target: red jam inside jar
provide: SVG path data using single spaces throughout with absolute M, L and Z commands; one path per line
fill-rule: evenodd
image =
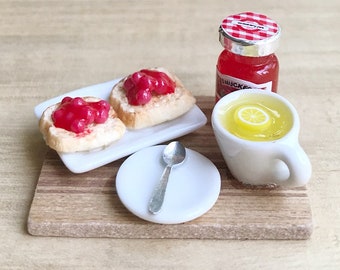
M 251 12 L 247 12 L 229 16 L 222 21 L 219 31 L 220 35 L 220 41 L 224 49 L 219 56 L 216 68 L 216 102 L 225 95 L 236 90 L 243 89 L 260 89 L 277 92 L 279 69 L 279 63 L 278 59 L 274 53 L 277 48 L 280 34 L 280 28 L 276 22 L 264 15 Z
M 89 125 L 94 123 L 99 124 L 106 122 L 109 115 L 110 106 L 108 102 L 104 100 L 101 100 L 97 102 L 88 102 L 83 99 L 84 98 L 78 97 L 73 98 L 69 97 L 65 97 L 61 102 L 58 108 L 53 112 L 52 117 L 55 127 L 62 128 L 69 131 L 79 134 L 85 131 Z
M 176 85 L 175 83 L 166 73 L 158 71 L 152 70 L 143 69 L 128 76 L 124 82 L 123 87 L 126 92 L 126 96 L 130 105 L 143 105 L 147 103 L 151 100 L 153 94 L 160 95 L 164 95 L 174 93 Z

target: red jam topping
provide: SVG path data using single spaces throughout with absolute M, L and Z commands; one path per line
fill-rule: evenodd
M 153 94 L 163 95 L 167 94 L 174 93 L 176 85 L 175 82 L 170 79 L 168 75 L 163 72 L 155 71 L 151 70 L 143 69 L 128 76 L 124 82 L 123 87 L 125 89 L 127 98 L 130 105 L 143 105 L 147 103 L 151 100 Z
M 79 97 L 73 98 L 69 97 L 65 97 L 61 102 L 58 108 L 53 112 L 52 117 L 55 126 L 78 134 L 84 132 L 87 126 L 93 123 L 99 124 L 104 123 L 107 119 L 109 114 L 110 106 L 108 102 L 104 100 L 101 100 L 97 102 L 88 102 L 83 99 Z

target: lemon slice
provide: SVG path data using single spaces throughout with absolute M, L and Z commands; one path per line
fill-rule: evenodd
M 267 112 L 258 106 L 253 106 L 255 105 L 250 106 L 246 105 L 248 106 L 241 106 L 237 108 L 234 115 L 234 119 L 237 124 L 241 127 L 248 130 L 263 130 L 267 128 L 270 124 L 270 117 Z

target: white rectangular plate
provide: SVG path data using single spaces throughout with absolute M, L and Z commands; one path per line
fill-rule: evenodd
M 58 153 L 65 166 L 71 171 L 75 173 L 82 173 L 99 167 L 105 165 L 118 159 L 129 155 L 141 149 L 170 140 L 174 139 L 192 132 L 205 125 L 207 121 L 207 119 L 203 112 L 195 105 L 190 111 L 178 118 L 152 127 L 138 130 L 127 130 L 120 140 L 103 149 L 86 152 L 64 153 Z M 78 89 L 43 102 L 36 106 L 34 110 L 36 117 L 40 118 L 44 110 L 49 106 L 61 101 L 62 98 L 66 96 L 74 97 L 79 96 L 94 96 L 103 99 L 108 100 L 112 88 L 120 79 L 110 81 Z

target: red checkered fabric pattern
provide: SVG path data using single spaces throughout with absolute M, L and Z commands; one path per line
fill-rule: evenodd
M 258 41 L 266 39 L 276 35 L 279 30 L 279 26 L 276 22 L 264 15 L 252 12 L 247 12 L 229 16 L 223 20 L 221 26 L 224 31 L 230 36 L 237 39 L 247 41 Z

